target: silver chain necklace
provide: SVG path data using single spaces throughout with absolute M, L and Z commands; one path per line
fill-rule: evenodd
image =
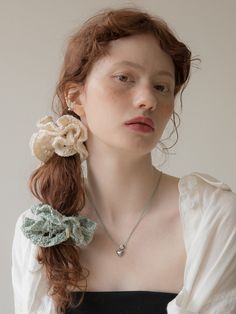
M 122 244 L 118 244 L 113 238 L 108 231 L 101 218 L 96 208 L 88 191 L 87 192 L 90 201 L 97 215 L 97 216 L 101 223 L 104 229 L 108 236 L 112 241 L 118 248 L 115 252 L 116 252 L 117 256 L 122 257 L 124 254 L 127 247 L 127 244 L 130 238 L 140 222 L 146 212 L 149 207 L 149 205 L 152 200 L 159 185 L 162 174 L 162 172 L 160 172 L 158 179 L 150 198 L 149 199 L 141 214 L 141 215 L 131 232 L 126 241 Z

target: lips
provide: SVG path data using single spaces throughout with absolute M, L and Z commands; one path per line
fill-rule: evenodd
M 136 117 L 132 119 L 125 122 L 125 124 L 143 124 L 148 126 L 152 128 L 153 130 L 154 128 L 154 124 L 151 118 L 146 117 L 142 116 L 137 116 L 139 117 Z

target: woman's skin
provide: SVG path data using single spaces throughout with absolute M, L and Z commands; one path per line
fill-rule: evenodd
M 87 177 L 86 184 L 98 211 L 106 227 L 117 243 L 122 243 L 126 240 L 137 221 L 152 192 L 160 173 L 152 164 L 151 151 L 158 143 L 174 109 L 174 66 L 172 60 L 160 47 L 156 38 L 150 34 L 141 34 L 109 42 L 109 54 L 101 58 L 95 63 L 86 80 L 84 86 L 80 86 L 74 109 L 88 129 L 88 139 L 86 143 L 89 154 L 87 161 Z M 179 198 L 178 185 L 178 178 L 163 174 L 155 196 L 146 214 L 129 240 L 126 253 L 123 257 L 118 257 L 115 252 L 116 247 L 99 223 L 93 242 L 87 248 L 80 250 L 82 264 L 90 270 L 90 275 L 88 279 L 88 291 L 141 290 L 163 291 L 179 293 L 183 284 L 183 276 L 186 259 L 178 205 Z M 124 125 L 124 122 L 138 116 L 150 117 L 154 123 L 154 131 L 147 133 L 133 130 Z M 98 222 L 99 221 L 88 199 L 81 213 Z

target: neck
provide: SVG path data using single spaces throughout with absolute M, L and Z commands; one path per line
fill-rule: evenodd
M 120 159 L 114 158 L 99 158 L 93 155 L 87 159 L 87 173 L 86 188 L 89 193 L 89 198 L 87 201 L 89 207 L 93 208 L 93 203 L 96 207 L 96 209 L 105 224 L 117 226 L 124 224 L 124 221 L 130 220 L 133 221 L 139 216 L 141 212 L 147 204 L 156 185 L 160 173 L 152 164 L 151 155 L 146 155 L 131 161 L 125 158 Z M 93 201 L 91 203 L 89 199 Z

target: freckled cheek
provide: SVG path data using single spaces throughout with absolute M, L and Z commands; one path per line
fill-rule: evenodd
M 109 90 L 108 88 L 104 94 L 104 98 L 103 98 L 106 103 L 107 106 L 112 106 L 115 110 L 115 108 L 119 108 L 120 110 L 124 107 L 127 107 L 127 105 L 129 102 L 129 95 L 123 90 L 118 89 L 120 88 L 110 88 Z
M 97 89 L 95 85 L 90 91 L 86 103 L 87 110 L 86 111 L 89 125 L 92 127 L 100 123 L 109 125 L 112 121 L 111 117 L 118 116 L 122 112 L 122 108 L 126 105 L 127 99 L 125 99 L 123 94 L 113 89 L 105 88 L 98 88 Z
M 174 110 L 174 106 L 171 102 L 171 104 L 169 103 L 165 103 L 167 104 L 162 104 L 159 109 L 158 111 L 164 119 L 169 119 L 172 114 Z
M 157 130 L 155 131 L 162 133 L 164 130 L 167 124 L 170 119 L 173 112 L 174 106 L 168 104 L 166 105 L 163 104 L 158 107 L 160 108 L 157 108 L 157 113 L 156 111 L 157 116 L 156 120 L 157 126 Z
M 91 90 L 94 92 L 90 93 L 93 95 L 93 99 L 94 99 L 97 101 L 105 103 L 104 105 L 110 105 L 108 104 L 112 102 L 117 100 L 115 99 L 120 99 L 123 95 L 120 90 L 119 88 L 114 88 L 111 84 L 106 82 L 102 84 L 98 82 L 95 82 L 95 83 Z

